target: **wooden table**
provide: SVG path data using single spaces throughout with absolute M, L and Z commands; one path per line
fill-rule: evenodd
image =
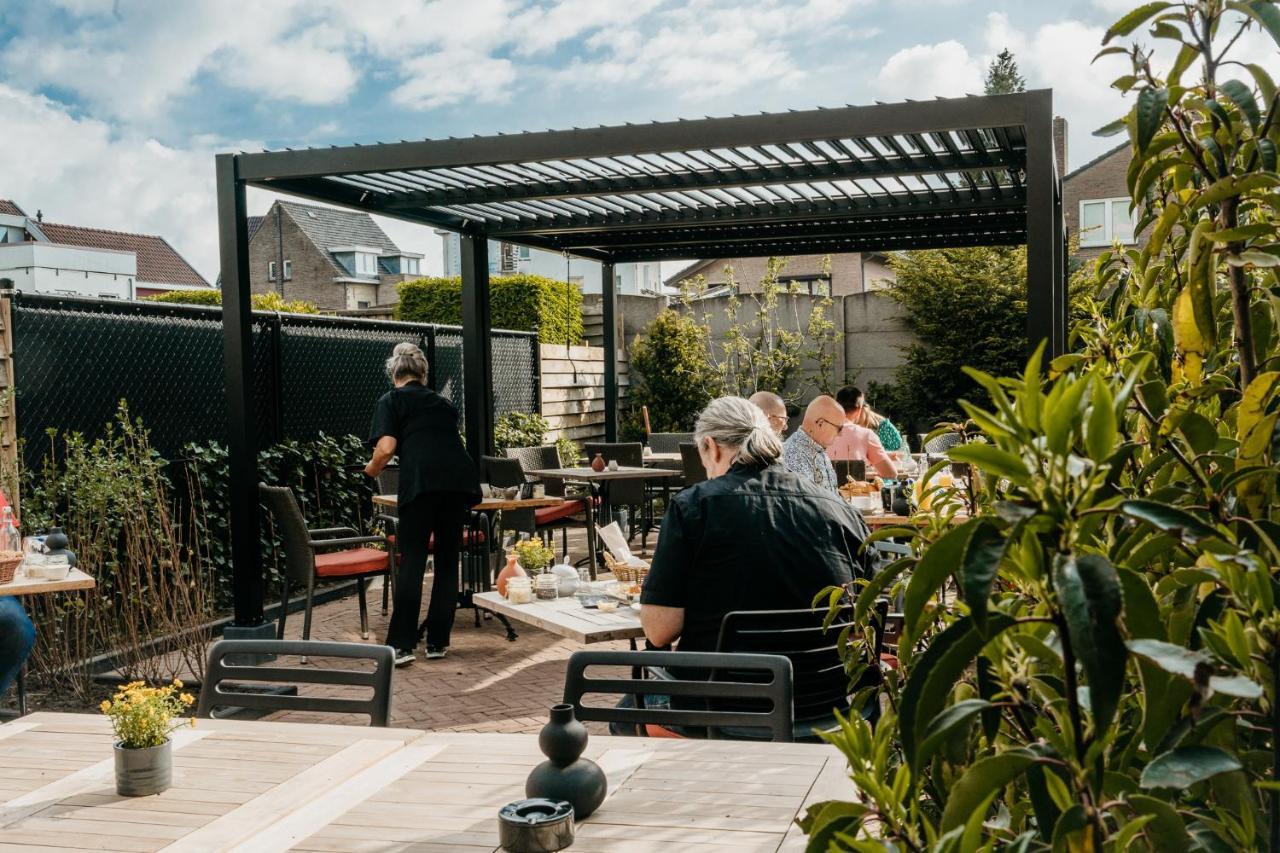
M 514 499 L 484 498 L 470 509 L 482 512 L 494 512 L 506 510 L 535 509 L 559 506 L 564 503 L 565 499 L 558 497 L 545 497 L 543 498 Z M 372 500 L 375 505 L 394 508 L 398 507 L 398 496 L 393 494 L 373 496 Z
M 20 596 L 92 589 L 96 587 L 96 580 L 91 576 L 76 568 L 72 568 L 66 578 L 55 581 L 20 577 L 7 584 L 0 585 L 0 596 Z M 27 712 L 25 673 L 25 661 L 16 678 L 16 686 L 19 716 L 26 716 Z
M 208 719 L 174 733 L 174 786 L 155 797 L 122 798 L 115 795 L 109 721 L 98 715 L 38 713 L 0 727 L 0 851 L 287 851 L 497 851 L 497 809 L 524 796 L 525 777 L 543 759 L 533 735 L 430 733 L 415 730 Z M 828 745 L 628 738 L 591 735 L 585 755 L 600 764 L 609 779 L 609 796 L 598 811 L 578 825 L 573 851 L 744 853 L 803 850 L 805 838 L 792 821 L 814 802 L 855 796 L 842 756 Z
M 648 454 L 643 457 L 645 466 L 655 468 L 666 468 L 683 471 L 683 458 L 679 452 L 657 452 Z
M 619 604 L 619 609 L 612 613 L 604 613 L 594 608 L 583 608 L 575 598 L 569 597 L 552 600 L 535 600 L 528 604 L 513 604 L 495 590 L 473 596 L 474 603 L 479 607 L 584 644 L 624 639 L 634 640 L 643 636 L 638 612 L 625 604 Z

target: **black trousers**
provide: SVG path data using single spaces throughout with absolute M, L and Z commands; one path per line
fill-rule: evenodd
M 400 561 L 397 569 L 393 610 L 385 643 L 396 649 L 414 649 L 421 635 L 419 623 L 423 582 L 428 554 L 434 550 L 434 580 L 425 626 L 427 646 L 448 646 L 455 615 L 459 588 L 459 562 L 463 526 L 466 516 L 468 500 L 462 493 L 428 493 L 398 507 L 397 546 Z

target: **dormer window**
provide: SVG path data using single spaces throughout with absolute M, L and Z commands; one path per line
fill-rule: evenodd
M 404 256 L 402 259 L 402 274 L 411 275 L 418 275 L 420 270 L 420 262 L 418 258 Z
M 377 263 L 377 256 L 371 253 L 357 252 L 355 255 L 355 271 L 357 275 L 364 275 L 375 276 L 378 274 Z

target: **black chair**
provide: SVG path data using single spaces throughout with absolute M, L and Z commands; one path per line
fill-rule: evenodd
M 522 476 L 529 482 L 542 482 L 548 496 L 565 498 L 567 502 L 559 506 L 532 510 L 533 530 L 542 536 L 547 543 L 552 545 L 555 530 L 560 529 L 562 533 L 562 559 L 567 561 L 569 552 L 567 533 L 570 527 L 590 528 L 592 522 L 587 501 L 594 499 L 589 490 L 586 494 L 567 494 L 564 480 L 556 478 L 537 478 L 525 471 L 561 468 L 558 450 L 554 444 L 534 447 L 508 448 L 505 452 L 508 460 L 515 460 L 520 463 Z M 509 471 L 497 475 L 505 479 L 515 479 Z
M 705 467 L 694 443 L 683 443 L 678 446 L 682 458 L 683 480 L 686 487 L 705 481 L 707 477 Z
M 389 596 L 394 586 L 395 568 L 398 564 L 397 552 L 398 516 L 398 507 L 377 506 L 374 520 L 382 524 L 387 536 L 391 570 L 383 587 L 383 613 L 388 612 Z M 398 493 L 399 473 L 398 465 L 387 465 L 377 477 L 378 491 L 379 495 L 394 495 Z
M 866 460 L 834 460 L 832 464 L 836 472 L 838 484 L 845 484 L 850 476 L 857 481 L 866 481 Z
M 654 494 L 644 479 L 609 481 L 605 483 L 607 502 L 611 509 L 624 506 L 629 508 L 627 538 L 632 540 L 638 528 L 642 535 L 642 549 L 647 546 L 647 534 L 654 528 L 653 507 Z M 643 466 L 643 445 L 638 442 L 587 442 L 584 447 L 587 458 L 593 460 L 599 453 L 606 463 L 616 461 L 619 466 L 639 468 Z M 613 519 L 604 517 L 602 523 L 607 524 Z
M 942 456 L 951 448 L 963 444 L 965 440 L 962 434 L 954 431 L 941 434 L 923 444 L 923 452 L 930 456 Z
M 781 655 L 791 662 L 793 677 L 792 687 L 794 730 L 792 740 L 817 741 L 816 731 L 834 731 L 840 727 L 834 712 L 848 713 L 853 695 L 865 688 L 878 688 L 883 681 L 880 665 L 888 600 L 877 601 L 873 656 L 856 684 L 850 685 L 847 670 L 839 652 L 838 639 L 843 629 L 854 627 L 852 603 L 842 607 L 827 628 L 822 627 L 828 610 L 733 611 L 723 616 L 716 652 L 732 655 L 747 654 Z M 879 702 L 873 700 L 863 711 L 863 717 L 874 725 L 879 716 Z
M 314 590 L 317 580 L 355 579 L 358 594 L 361 630 L 364 640 L 369 637 L 366 585 L 370 577 L 389 575 L 391 564 L 389 551 L 366 548 L 359 546 L 376 543 L 390 547 L 386 536 L 362 535 L 350 527 L 309 529 L 295 497 L 289 488 L 260 484 L 259 489 L 281 537 L 285 556 L 285 563 L 277 637 L 283 639 L 291 587 L 305 584 L 306 592 L 303 639 L 309 641 Z
M 265 640 L 219 640 L 210 650 L 196 717 L 210 718 L 218 706 L 267 711 L 292 711 L 367 714 L 373 727 L 387 727 L 390 723 L 394 653 L 390 646 L 332 642 Z M 318 684 L 370 688 L 371 695 L 364 698 L 329 697 L 227 689 L 225 683 Z M 374 670 L 321 668 L 317 666 L 293 667 L 237 663 L 264 657 L 297 656 L 304 658 L 338 658 L 373 662 Z
M 653 453 L 677 453 L 681 444 L 693 442 L 694 438 L 693 433 L 673 432 L 666 433 L 650 433 L 647 438 L 647 445 Z
M 725 729 L 759 731 L 773 741 L 791 741 L 793 733 L 791 684 L 792 668 L 790 661 L 779 655 L 652 651 L 579 651 L 570 656 L 566 675 L 564 701 L 573 706 L 578 720 L 639 725 L 679 726 L 705 728 L 710 739 L 723 738 Z M 683 709 L 619 708 L 614 705 L 589 705 L 584 702 L 585 695 L 642 696 L 653 694 L 705 701 L 705 709 Z M 632 667 L 622 674 L 612 671 L 600 677 L 588 677 L 587 669 L 593 667 Z M 652 667 L 665 669 L 669 677 L 659 681 L 637 675 Z M 686 679 L 671 674 L 690 670 L 710 673 L 710 680 Z

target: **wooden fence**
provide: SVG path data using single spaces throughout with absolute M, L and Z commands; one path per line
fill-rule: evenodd
M 604 387 L 603 350 L 599 347 L 540 344 L 542 413 L 552 426 L 551 438 L 566 436 L 580 443 L 604 439 Z M 618 366 L 619 401 L 625 399 L 629 384 L 629 371 L 625 353 L 620 348 Z

